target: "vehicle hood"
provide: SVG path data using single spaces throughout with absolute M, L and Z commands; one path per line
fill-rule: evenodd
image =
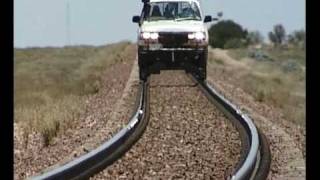
M 206 27 L 204 25 L 202 21 L 183 21 L 167 20 L 163 20 L 161 21 L 151 21 L 153 22 L 144 21 L 142 25 L 141 26 L 141 31 L 146 32 L 189 32 L 206 31 Z

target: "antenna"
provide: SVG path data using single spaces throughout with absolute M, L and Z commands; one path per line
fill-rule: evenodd
M 67 0 L 66 9 L 67 13 L 66 11 L 66 33 L 67 45 L 71 45 L 70 38 L 70 9 L 69 0 Z

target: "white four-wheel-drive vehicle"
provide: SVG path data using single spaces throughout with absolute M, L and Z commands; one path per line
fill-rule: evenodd
M 138 37 L 138 59 L 140 79 L 145 80 L 151 73 L 160 73 L 160 70 L 179 69 L 185 70 L 188 73 L 192 73 L 202 80 L 206 80 L 206 71 L 208 48 L 208 30 L 204 23 L 213 21 L 211 16 L 203 16 L 200 6 L 199 0 L 141 0 L 144 3 L 142 12 L 140 16 L 134 16 L 132 21 L 139 24 Z

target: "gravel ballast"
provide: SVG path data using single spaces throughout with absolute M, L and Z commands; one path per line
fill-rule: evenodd
M 205 96 L 183 72 L 175 71 L 164 71 L 159 75 L 152 75 L 150 81 L 150 120 L 146 130 L 141 139 L 119 160 L 91 179 L 174 179 L 178 178 L 187 179 L 224 179 L 227 173 L 231 171 L 240 158 L 241 144 L 238 133 L 226 117 L 213 105 L 209 102 Z

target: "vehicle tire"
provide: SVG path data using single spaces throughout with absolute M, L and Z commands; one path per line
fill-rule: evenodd
M 139 74 L 139 79 L 145 81 L 147 80 L 148 74 L 148 73 L 145 62 L 145 56 L 141 55 L 140 52 L 140 47 L 138 50 L 138 58 Z
M 142 68 L 139 68 L 139 79 L 143 81 L 146 81 L 148 77 L 148 75 L 147 71 Z
M 206 49 L 203 54 L 200 63 L 201 61 L 201 63 L 198 69 L 199 69 L 198 74 L 199 79 L 203 81 L 206 80 L 207 74 L 207 62 L 208 54 L 208 50 Z
M 206 80 L 207 75 L 206 70 L 206 68 L 199 70 L 199 79 L 203 81 Z

